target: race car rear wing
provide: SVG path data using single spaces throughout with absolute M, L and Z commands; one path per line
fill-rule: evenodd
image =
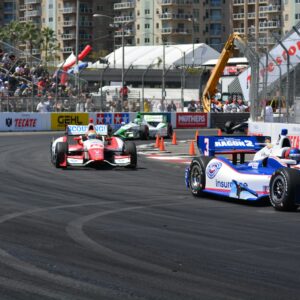
M 69 136 L 83 135 L 87 133 L 89 129 L 89 125 L 68 125 L 66 128 L 66 134 Z M 94 125 L 93 127 L 97 134 L 97 135 L 101 135 L 106 136 L 108 133 L 108 126 L 106 125 Z
M 247 136 L 198 136 L 197 143 L 200 153 L 206 156 L 213 156 L 217 154 L 232 154 L 233 160 L 234 165 L 237 161 L 237 155 L 240 154 L 240 162 L 243 163 L 244 161 L 245 154 L 253 154 L 265 146 L 264 140 L 267 137 Z

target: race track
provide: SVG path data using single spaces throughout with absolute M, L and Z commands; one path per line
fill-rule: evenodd
M 55 169 L 49 162 L 49 148 L 52 134 L 36 134 L 1 135 L 0 171 L 1 175 L 0 252 L 0 300 L 83 299 L 147 299 L 151 300 L 168 299 L 299 299 L 300 267 L 300 243 L 299 234 L 300 214 L 277 212 L 267 203 L 256 205 L 211 198 L 202 199 L 193 197 L 184 185 L 184 173 L 185 165 L 152 160 L 144 156 L 139 156 L 138 170 L 118 169 Z

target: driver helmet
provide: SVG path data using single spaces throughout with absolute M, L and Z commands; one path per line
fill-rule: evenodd
M 288 158 L 295 160 L 299 163 L 300 161 L 300 150 L 296 148 L 290 148 L 289 154 Z
M 89 140 L 92 139 L 96 139 L 97 137 L 96 131 L 94 130 L 90 130 L 87 135 L 87 137 Z
M 140 113 L 137 113 L 135 120 L 134 118 L 134 123 L 138 124 L 139 123 L 141 122 L 141 117 Z

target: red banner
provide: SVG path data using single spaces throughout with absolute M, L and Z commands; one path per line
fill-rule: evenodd
M 176 128 L 192 128 L 207 127 L 208 125 L 208 115 L 205 113 L 177 113 L 176 116 Z

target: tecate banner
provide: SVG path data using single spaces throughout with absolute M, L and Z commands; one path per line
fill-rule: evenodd
M 192 128 L 207 127 L 208 123 L 208 114 L 204 113 L 177 113 L 176 116 L 176 128 Z
M 0 113 L 0 131 L 36 131 L 49 130 L 50 124 L 50 114 L 32 113 Z

